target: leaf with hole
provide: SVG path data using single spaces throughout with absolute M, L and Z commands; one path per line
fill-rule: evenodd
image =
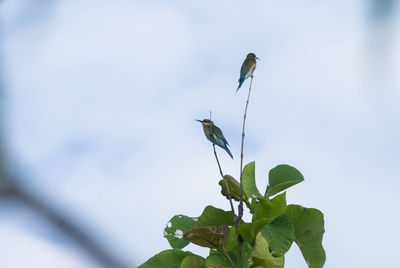
M 164 230 L 164 236 L 168 241 L 172 248 L 176 248 L 181 249 L 185 247 L 185 246 L 189 244 L 189 241 L 183 239 L 183 234 L 188 231 L 194 227 L 196 222 L 193 218 L 183 215 L 175 215 L 167 224 L 167 225 Z

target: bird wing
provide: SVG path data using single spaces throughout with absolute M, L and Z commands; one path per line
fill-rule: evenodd
M 213 134 L 217 136 L 220 139 L 227 145 L 229 145 L 229 144 L 225 138 L 221 130 L 222 129 L 220 129 L 216 126 L 214 124 L 213 129 Z
M 250 69 L 251 63 L 252 62 L 248 59 L 246 59 L 243 63 L 241 67 L 240 74 L 240 78 L 239 80 L 246 77 L 246 75 Z

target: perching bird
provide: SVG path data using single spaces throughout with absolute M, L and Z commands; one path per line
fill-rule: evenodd
M 206 119 L 202 120 L 195 120 L 197 121 L 201 123 L 202 123 L 205 135 L 210 142 L 217 145 L 226 151 L 230 156 L 233 160 L 233 156 L 228 148 L 228 144 L 229 145 L 222 132 L 221 129 L 214 125 L 214 122 L 210 120 Z
M 256 67 L 256 59 L 260 60 L 259 59 L 254 53 L 249 53 L 243 63 L 241 67 L 240 73 L 240 77 L 238 81 L 239 83 L 239 85 L 236 92 L 237 92 L 247 78 L 252 76 L 254 71 Z

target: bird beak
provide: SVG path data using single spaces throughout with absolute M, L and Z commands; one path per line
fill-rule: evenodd
M 257 60 L 262 60 L 260 58 L 256 57 Z
M 202 123 L 202 120 L 195 119 L 197 120 L 194 121 L 197 121 L 201 123 Z

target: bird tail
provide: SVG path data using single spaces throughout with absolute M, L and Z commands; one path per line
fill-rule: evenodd
M 227 153 L 229 154 L 232 159 L 233 159 L 233 155 L 232 154 L 227 146 L 224 147 L 226 148 L 224 148 Z
M 243 78 L 241 78 L 238 80 L 239 84 L 239 85 L 236 91 L 237 92 L 240 88 L 244 82 L 245 79 Z

